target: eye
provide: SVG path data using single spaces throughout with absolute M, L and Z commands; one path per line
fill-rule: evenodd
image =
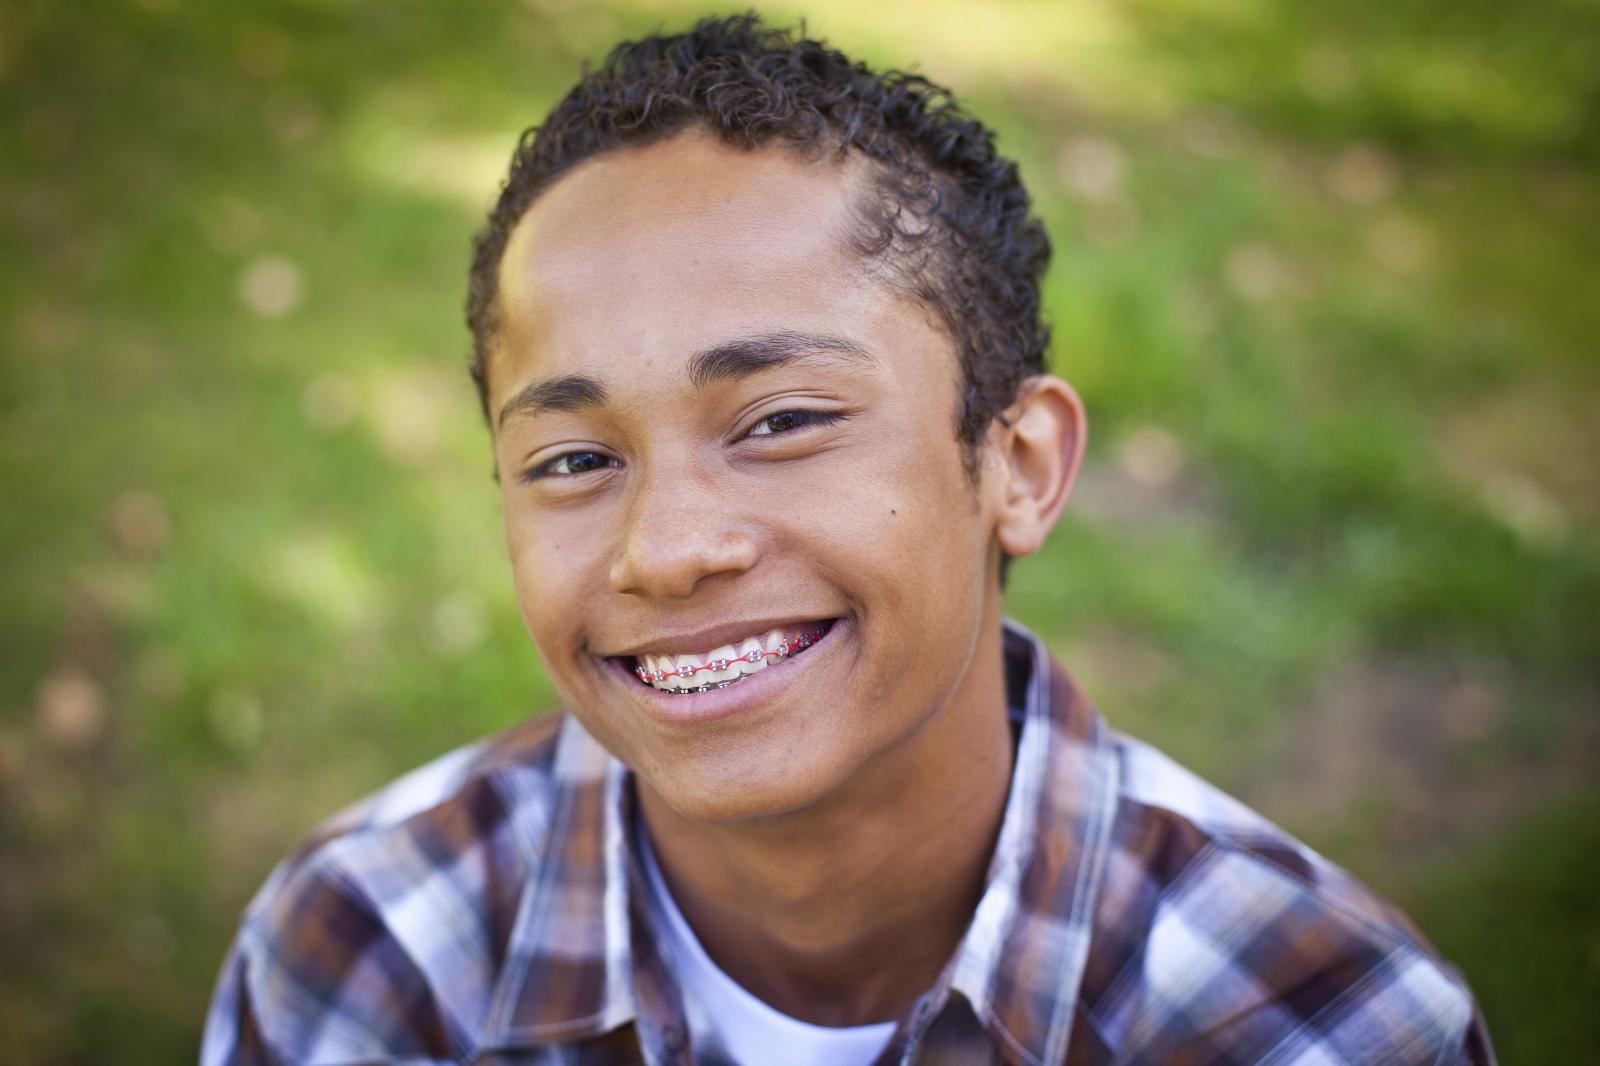
M 567 477 L 591 472 L 620 464 L 613 458 L 597 451 L 581 450 L 561 454 L 536 466 L 524 474 L 520 480 L 530 482 L 548 477 Z
M 813 426 L 817 427 L 831 425 L 843 420 L 845 416 L 843 413 L 805 409 L 781 411 L 765 417 L 755 423 L 747 435 L 752 436 L 766 436 L 782 434 Z

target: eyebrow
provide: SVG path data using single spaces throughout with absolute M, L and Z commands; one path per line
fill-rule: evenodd
M 837 335 L 779 331 L 724 343 L 695 353 L 688 361 L 688 378 L 693 388 L 704 389 L 716 383 L 739 380 L 770 369 L 821 357 L 851 363 L 875 363 L 873 355 L 855 341 Z M 606 388 L 596 379 L 582 375 L 567 375 L 526 385 L 505 402 L 498 415 L 496 424 L 503 425 L 513 415 L 528 417 L 548 411 L 569 412 L 603 405 L 609 400 Z
M 604 386 L 595 379 L 580 375 L 568 375 L 525 385 L 502 406 L 496 424 L 503 426 L 512 415 L 530 416 L 549 411 L 561 411 L 568 412 L 590 407 L 602 406 L 607 400 L 607 392 Z
M 702 389 L 718 382 L 739 380 L 768 369 L 818 357 L 837 357 L 842 362 L 871 363 L 875 361 L 870 353 L 856 342 L 842 336 L 783 331 L 732 341 L 696 353 L 688 362 L 688 378 L 695 388 Z

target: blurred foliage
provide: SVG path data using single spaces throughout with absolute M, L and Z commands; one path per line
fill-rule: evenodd
M 1594 876 L 1594 856 L 1600 853 L 1600 804 L 1591 801 L 1540 814 L 1494 845 L 1471 853 L 1457 868 L 1432 880 L 1415 898 L 1415 910 L 1433 917 L 1432 936 L 1467 960 L 1499 960 L 1502 966 L 1483 965 L 1472 979 L 1486 1017 L 1506 1019 L 1496 1034 L 1498 1055 L 1506 1063 L 1583 1062 L 1600 1041 L 1600 1017 L 1594 1010 L 1595 971 L 1600 964 L 1600 897 L 1587 888 Z
M 915 65 L 956 88 L 1021 163 L 1058 248 L 1049 288 L 1058 369 L 1081 388 L 1094 419 L 1091 457 L 1068 517 L 1044 553 L 1015 569 L 1010 604 L 1064 655 L 1112 719 L 1248 798 L 1404 904 L 1476 986 L 1507 1061 L 1568 1061 L 1599 1036 L 1586 1006 L 1600 999 L 1600 916 L 1593 905 L 1600 580 L 1599 333 L 1600 6 L 1591 1 L 1353 0 L 1338 6 L 1202 0 L 845 4 L 768 7 L 880 65 Z M 466 249 L 516 138 L 610 42 L 702 13 L 677 2 L 157 1 L 68 4 L 15 0 L 0 11 L 0 548 L 0 1046 L 0 1060 L 49 1064 L 192 1061 L 208 989 L 242 905 L 279 855 L 321 817 L 425 758 L 533 713 L 552 699 L 511 597 L 484 434 L 462 365 Z

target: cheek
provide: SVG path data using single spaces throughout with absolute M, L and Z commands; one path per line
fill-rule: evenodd
M 523 552 L 519 552 L 514 549 L 511 557 L 514 585 L 521 613 L 526 627 L 537 643 L 540 638 L 540 619 L 537 608 L 548 601 L 548 595 L 541 595 L 539 576 L 541 568 L 536 561 Z
M 879 648 L 878 659 L 905 671 L 929 653 L 936 658 L 960 655 L 982 609 L 988 551 L 985 519 L 954 440 L 929 433 L 897 451 L 879 450 L 873 463 L 857 476 L 841 477 L 835 490 L 825 496 L 827 516 L 814 528 L 834 546 L 832 579 L 850 591 L 867 624 L 863 634 Z
M 512 555 L 513 579 L 519 609 L 525 628 L 544 663 L 546 673 L 552 681 L 556 681 L 552 667 L 552 656 L 556 649 L 553 643 L 554 635 L 547 631 L 555 614 L 550 610 L 554 598 L 546 584 L 538 579 L 538 568 L 528 563 L 525 556 Z
M 915 591 L 929 598 L 951 599 L 952 586 L 964 589 L 980 571 L 987 539 L 975 492 L 962 467 L 958 447 L 948 439 L 924 441 L 893 473 L 889 489 L 880 498 L 884 503 L 878 510 L 879 538 L 894 544 L 895 565 L 916 571 Z
M 582 595 L 579 590 L 588 561 L 578 556 L 573 546 L 582 544 L 582 538 L 565 536 L 548 521 L 537 521 L 508 505 L 506 513 L 506 534 L 515 590 L 525 625 L 535 642 L 547 657 L 556 652 L 563 638 L 573 636 L 574 626 L 561 624 L 563 619 L 572 620 L 570 605 Z

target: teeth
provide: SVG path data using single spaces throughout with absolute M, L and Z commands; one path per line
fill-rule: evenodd
M 761 640 L 757 638 L 748 638 L 739 644 L 737 650 L 738 660 L 735 665 L 741 676 L 753 673 L 765 668 L 767 664 L 766 653 Z
M 776 662 L 788 654 L 788 641 L 782 630 L 774 629 L 763 635 L 761 642 L 765 652 L 765 660 L 769 663 Z
M 702 684 L 713 684 L 736 680 L 743 674 L 735 663 L 736 653 L 732 644 L 721 646 L 710 653 L 704 665 L 706 669 L 698 676 Z
M 723 645 L 703 655 L 643 655 L 636 672 L 642 681 L 660 690 L 676 692 L 702 692 L 736 683 L 744 677 L 764 669 L 809 646 L 821 637 L 821 629 L 772 629 L 758 637 L 752 636 L 736 643 Z

